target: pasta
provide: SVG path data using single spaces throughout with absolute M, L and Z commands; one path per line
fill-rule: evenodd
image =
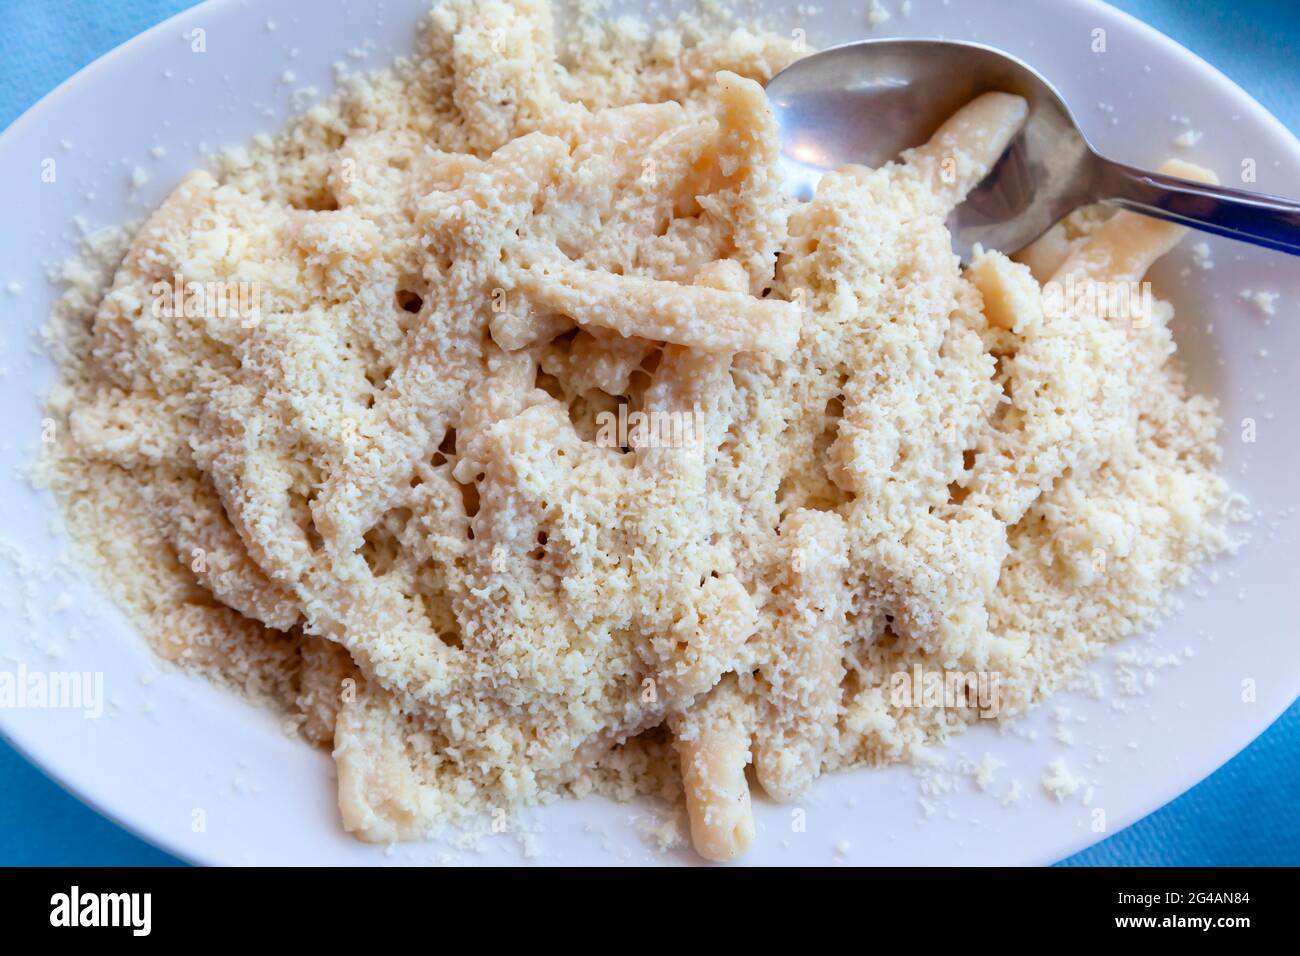
M 1067 682 L 1108 643 L 1152 622 L 1197 563 L 1229 547 L 1229 491 L 1217 475 L 1214 404 L 1190 393 L 1173 355 L 1168 304 L 1151 300 L 1134 316 L 1049 295 L 1055 287 L 1139 281 L 1182 231 L 1126 213 L 1071 221 L 1017 261 L 982 249 L 964 269 L 953 254 L 943 218 L 995 163 L 1026 117 L 1019 97 L 986 93 L 958 112 L 929 142 L 881 168 L 829 172 L 807 204 L 781 194 L 777 131 L 761 85 L 796 54 L 780 36 L 688 28 L 641 43 L 624 32 L 583 31 L 565 51 L 544 0 L 445 0 L 430 13 L 417 58 L 352 83 L 277 139 L 228 154 L 217 171 L 192 173 L 131 239 L 105 290 L 69 292 L 53 320 L 62 378 L 48 405 L 59 427 L 47 473 L 82 550 L 163 657 L 226 682 L 282 711 L 307 741 L 333 749 L 342 826 L 365 841 L 417 840 L 461 819 L 598 789 L 623 796 L 675 788 L 701 856 L 732 860 L 756 840 L 747 767 L 768 798 L 794 804 L 825 770 L 910 759 L 986 713 L 973 691 L 930 705 L 894 692 L 912 672 L 995 675 L 1001 715 L 1015 717 Z M 160 292 L 179 282 L 258 287 L 255 314 L 157 308 Z

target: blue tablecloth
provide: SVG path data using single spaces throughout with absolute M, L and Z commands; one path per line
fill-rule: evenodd
M 1300 707 L 1298 703 L 1246 750 L 1193 790 L 1136 824 L 1063 863 L 1069 865 L 1300 865 L 1300 818 L 1295 801 L 1300 789 Z M 6 126 L 53 87 L 101 54 L 193 3 L 183 0 L 0 0 L 0 127 Z M 1288 0 L 1117 0 L 1116 5 L 1154 25 L 1224 71 L 1293 129 L 1300 132 L 1300 73 L 1294 52 L 1300 49 L 1300 8 Z M 156 865 L 176 862 L 87 809 L 0 741 L 0 864 L 71 865 Z

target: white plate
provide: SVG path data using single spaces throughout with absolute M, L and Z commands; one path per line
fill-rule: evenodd
M 518 862 L 524 858 L 518 836 L 487 835 L 474 851 L 432 844 L 386 850 L 355 842 L 339 830 L 329 758 L 284 735 L 270 716 L 203 682 L 160 669 L 117 611 L 84 580 L 46 571 L 67 546 L 49 533 L 54 506 L 15 475 L 39 443 L 38 399 L 53 380 L 50 363 L 28 344 L 54 296 L 45 271 L 73 251 L 73 216 L 106 225 L 143 216 L 208 149 L 279 129 L 292 110 L 293 91 L 311 84 L 329 90 L 333 62 L 377 68 L 411 47 L 423 0 L 371 4 L 213 1 L 182 14 L 117 49 L 59 88 L 0 137 L 0 181 L 8 193 L 0 249 L 0 310 L 3 314 L 0 399 L 9 423 L 0 455 L 1 532 L 31 561 L 30 574 L 14 572 L 12 548 L 0 562 L 0 669 L 101 670 L 110 706 L 98 721 L 70 711 L 0 710 L 0 729 L 23 752 L 97 809 L 172 853 L 204 863 Z M 1042 709 L 1009 733 L 978 727 L 955 743 L 947 757 L 993 755 L 1005 764 L 986 794 L 960 773 L 935 778 L 926 817 L 915 776 L 906 769 L 833 775 L 819 782 L 806 803 L 806 831 L 793 832 L 789 809 L 758 802 L 758 838 L 748 863 L 1050 863 L 1158 808 L 1218 767 L 1275 720 L 1300 690 L 1295 561 L 1300 552 L 1294 488 L 1300 453 L 1291 416 L 1300 404 L 1300 376 L 1288 374 L 1291 357 L 1300 354 L 1300 262 L 1211 237 L 1214 269 L 1196 268 L 1187 243 L 1158 268 L 1158 287 L 1179 309 L 1178 336 L 1199 388 L 1222 398 L 1226 473 L 1260 515 L 1246 550 L 1218 566 L 1221 579 L 1149 638 L 1123 646 L 1195 653 L 1179 667 L 1160 671 L 1154 687 L 1119 711 L 1106 702 L 1066 696 L 1073 746 L 1058 743 L 1052 707 Z M 891 33 L 974 39 L 1007 49 L 1039 67 L 1063 92 L 1096 144 L 1117 159 L 1153 167 L 1172 152 L 1215 167 L 1229 183 L 1253 159 L 1260 189 L 1283 193 L 1300 181 L 1300 143 L 1246 94 L 1197 57 L 1124 14 L 1093 0 L 1008 5 L 1000 0 L 913 0 L 909 17 L 887 0 L 893 19 L 871 31 L 859 0 L 827 0 L 817 16 L 778 13 L 774 23 L 786 33 L 803 28 L 816 45 Z M 639 835 L 654 808 L 590 800 L 557 804 L 533 814 L 540 863 L 688 862 L 689 853 L 658 854 Z M 1057 756 L 1091 781 L 1092 807 L 1075 797 L 1058 805 L 1041 787 L 1042 769 Z M 1271 324 L 1237 295 L 1246 288 L 1280 293 Z M 1187 127 L 1170 116 L 1186 117 L 1204 139 L 1182 151 L 1170 142 Z M 997 799 L 1015 777 L 1026 792 L 1018 806 L 1005 809 Z M 134 196 L 128 179 L 137 164 L 151 176 Z M 187 33 L 205 29 L 207 52 L 193 53 Z M 1257 442 L 1239 440 L 1244 418 L 1256 420 Z M 57 182 L 41 183 L 41 163 L 57 162 Z M 65 589 L 73 602 L 62 613 L 48 610 Z M 1097 30 L 1105 30 L 1106 53 L 1092 52 Z M 1243 703 L 1243 681 L 1254 681 L 1256 699 Z M 369 57 L 349 56 L 366 39 Z M 1097 665 L 1108 684 L 1115 664 Z

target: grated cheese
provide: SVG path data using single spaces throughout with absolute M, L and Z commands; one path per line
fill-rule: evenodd
M 937 156 L 920 149 L 877 171 L 849 167 L 825 177 L 815 200 L 800 206 L 780 194 L 775 130 L 760 85 L 795 55 L 787 38 L 688 22 L 672 29 L 580 23 L 558 53 L 546 2 L 448 2 L 433 8 L 413 59 L 358 77 L 280 134 L 223 154 L 214 170 L 191 173 L 138 231 L 97 236 L 90 258 L 61 272 L 67 287 L 45 336 L 63 371 L 45 412 L 58 423 L 44 470 L 84 555 L 162 658 L 209 675 L 280 710 L 303 737 L 335 754 L 343 826 L 371 842 L 416 839 L 474 813 L 513 812 L 561 794 L 682 799 L 683 777 L 711 787 L 715 753 L 692 745 L 730 727 L 770 795 L 792 800 L 820 771 L 914 761 L 982 715 L 971 698 L 919 705 L 890 696 L 893 677 L 929 671 L 996 675 L 999 720 L 1016 718 L 1074 680 L 1105 646 L 1153 624 L 1197 563 L 1231 548 L 1229 490 L 1218 474 L 1215 403 L 1190 392 L 1171 337 L 1172 308 L 1157 300 L 1141 324 L 1086 310 L 1047 315 L 1041 285 L 1061 268 L 1089 269 L 1090 238 L 1143 221 L 1080 210 L 1016 261 L 986 250 L 964 271 L 950 249 Z M 702 414 L 702 439 L 694 449 L 598 441 L 601 415 L 688 409 Z M 240 308 L 189 312 L 190 284 L 226 284 Z M 1084 784 L 1058 759 L 1042 782 L 1060 800 Z M 977 161 L 958 150 L 957 170 L 969 187 L 983 174 Z M 651 831 L 663 846 L 678 840 L 671 816 Z M 987 789 L 997 768 L 985 757 L 975 781 Z

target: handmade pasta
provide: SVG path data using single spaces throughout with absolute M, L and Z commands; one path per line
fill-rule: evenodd
M 652 793 L 673 779 L 701 854 L 729 860 L 756 838 L 746 766 L 770 799 L 797 802 L 822 771 L 908 759 L 991 710 L 970 692 L 935 704 L 900 692 L 898 677 L 923 672 L 993 675 L 1001 717 L 1023 714 L 1114 641 L 1153 621 L 1196 563 L 1228 547 L 1228 489 L 1216 474 L 1215 405 L 1191 393 L 1173 356 L 1170 307 L 1156 299 L 1129 316 L 1050 293 L 1052 285 L 1138 281 L 1182 230 L 1125 213 L 1096 218 L 1026 255 L 1041 274 L 990 249 L 960 265 L 943 219 L 995 162 L 1026 116 L 1022 99 L 994 92 L 975 99 L 924 144 L 884 167 L 830 172 L 807 204 L 781 194 L 777 132 L 761 85 L 797 54 L 782 36 L 689 28 L 643 42 L 617 30 L 558 47 L 544 0 L 447 0 L 432 11 L 416 58 L 351 83 L 276 139 L 228 154 L 216 170 L 192 173 L 138 231 L 104 289 L 69 292 L 54 319 L 62 378 L 48 405 L 59 427 L 47 473 L 84 553 L 162 657 L 217 678 L 281 710 L 304 738 L 334 752 L 342 826 L 366 841 L 416 840 L 473 814 L 516 809 L 568 792 Z M 255 309 L 154 308 L 180 285 L 255 288 Z

